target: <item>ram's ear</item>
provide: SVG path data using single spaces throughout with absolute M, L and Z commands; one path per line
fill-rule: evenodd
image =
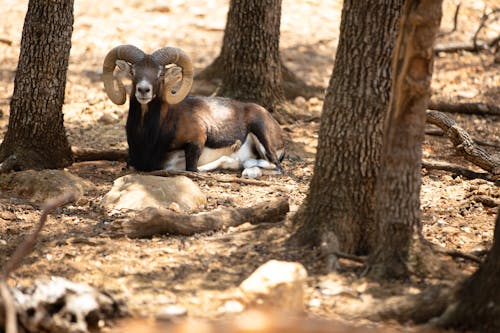
M 133 74 L 132 72 L 133 70 L 131 64 L 123 60 L 116 60 L 116 62 L 115 77 L 119 79 L 127 78 L 128 79 L 132 79 Z
M 172 66 L 174 67 L 165 68 L 164 77 L 164 82 L 165 86 L 169 87 L 173 87 L 174 85 L 182 80 L 182 68 L 178 66 Z

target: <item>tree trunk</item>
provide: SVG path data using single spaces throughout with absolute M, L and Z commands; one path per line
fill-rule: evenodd
M 198 79 L 208 79 L 221 78 L 221 84 L 216 91 L 217 95 L 258 103 L 266 108 L 271 112 L 277 112 L 273 115 L 282 123 L 294 120 L 290 112 L 293 106 L 285 103 L 284 78 L 291 78 L 293 75 L 283 67 L 280 57 L 279 46 L 281 10 L 281 0 L 264 0 L 260 1 L 246 0 L 231 0 L 220 54 L 213 63 L 197 76 Z M 295 84 L 286 85 L 289 91 L 301 91 L 310 96 L 314 93 L 321 93 L 321 89 L 309 87 L 299 80 L 295 80 Z
M 452 304 L 440 319 L 439 324 L 445 327 L 466 330 L 476 330 L 482 332 L 500 332 L 500 210 L 495 223 L 494 241 L 493 245 L 485 261 L 474 274 L 471 275 L 463 284 L 456 296 L 458 301 Z
M 66 78 L 71 41 L 73 21 L 73 0 L 30 0 L 23 28 L 20 55 L 14 85 L 14 90 L 10 105 L 10 114 L 8 130 L 0 148 L 0 161 L 8 160 L 12 167 L 16 169 L 40 168 L 59 168 L 71 164 L 72 160 L 71 152 L 63 124 L 62 106 L 64 101 Z
M 339 242 L 339 250 L 360 255 L 369 253 L 376 245 L 374 209 L 375 209 L 375 185 L 378 174 L 381 151 L 383 122 L 389 102 L 391 78 L 391 62 L 403 0 L 381 1 L 365 1 L 345 0 L 343 10 L 340 31 L 340 38 L 333 71 L 323 108 L 314 173 L 302 211 L 297 215 L 296 220 L 305 222 L 292 239 L 304 244 L 319 245 L 324 235 L 335 235 Z
M 427 105 L 430 94 L 430 85 L 433 63 L 433 44 L 438 32 L 442 13 L 441 4 L 443 0 L 407 0 L 404 6 L 399 35 L 394 56 L 391 100 L 385 124 L 383 154 L 380 174 L 377 185 L 377 224 L 379 228 L 377 235 L 379 246 L 369 260 L 371 271 L 374 275 L 384 277 L 405 277 L 408 273 L 408 265 L 419 265 L 424 263 L 419 261 L 420 254 L 416 250 L 422 251 L 423 247 L 419 246 L 421 227 L 420 198 L 422 145 L 424 137 Z

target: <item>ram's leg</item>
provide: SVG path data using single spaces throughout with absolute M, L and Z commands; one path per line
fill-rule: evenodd
M 218 159 L 212 162 L 203 165 L 198 167 L 199 172 L 200 171 L 211 171 L 217 169 L 235 170 L 239 170 L 241 167 L 241 162 L 239 159 L 230 157 L 231 156 L 223 156 Z
M 197 165 L 201 154 L 202 149 L 200 145 L 191 143 L 186 145 L 184 149 L 185 153 L 186 163 L 186 170 L 195 172 L 198 171 Z

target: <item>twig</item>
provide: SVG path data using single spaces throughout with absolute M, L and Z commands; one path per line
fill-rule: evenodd
M 0 275 L 0 288 L 1 294 L 4 304 L 6 315 L 6 333 L 17 333 L 17 328 L 16 311 L 13 299 L 7 284 L 7 280 L 11 273 L 19 266 L 23 259 L 33 250 L 40 232 L 45 224 L 48 215 L 56 209 L 68 203 L 75 201 L 77 197 L 75 193 L 72 192 L 61 195 L 55 198 L 47 200 L 43 207 L 39 222 L 36 226 L 32 234 L 27 237 L 18 247 L 14 252 L 9 260 L 5 265 Z
M 6 44 L 10 46 L 11 44 L 12 46 L 12 40 L 6 38 L 0 37 L 0 43 Z
M 278 184 L 271 182 L 242 178 L 232 177 L 234 176 L 227 177 L 223 177 L 213 174 L 205 174 L 194 172 L 187 171 L 161 170 L 146 173 L 144 174 L 166 177 L 185 176 L 194 179 L 208 181 L 213 181 L 231 183 L 238 183 L 250 185 L 263 186 L 267 186 L 278 185 Z
M 469 260 L 479 264 L 483 262 L 482 261 L 481 259 L 474 255 L 458 251 L 459 250 L 445 250 L 435 247 L 435 250 L 440 253 L 448 255 L 454 258 L 461 258 Z
M 491 181 L 493 180 L 490 174 L 486 173 L 479 173 L 469 169 L 456 165 L 444 162 L 430 161 L 426 160 L 422 160 L 421 166 L 431 171 L 431 169 L 438 170 L 448 171 L 465 177 L 469 179 L 482 179 L 486 180 Z
M 500 206 L 500 200 L 488 196 L 482 195 L 477 195 L 472 198 L 473 201 L 482 203 L 484 206 L 491 207 L 495 207 Z
M 456 113 L 470 114 L 487 115 L 500 115 L 500 106 L 490 104 L 480 103 L 451 103 L 443 101 L 430 101 L 428 107 L 429 109 L 443 112 Z
M 488 19 L 489 19 L 490 15 L 500 12 L 500 8 L 496 8 L 489 12 L 485 9 L 483 13 L 483 16 L 481 17 L 479 25 L 473 36 L 472 40 L 474 46 L 477 46 L 477 38 L 481 30 L 485 26 Z

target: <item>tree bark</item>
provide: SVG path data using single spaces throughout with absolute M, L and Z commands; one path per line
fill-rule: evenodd
M 284 73 L 279 51 L 281 8 L 282 0 L 264 0 L 260 1 L 246 0 L 231 0 L 227 18 L 222 47 L 219 55 L 210 66 L 205 69 L 197 78 L 213 79 L 215 77 L 221 77 L 221 83 L 216 92 L 217 95 L 258 103 L 274 113 L 280 123 L 290 122 L 294 119 L 289 109 L 293 107 L 285 101 L 283 78 Z
M 316 246 L 320 244 L 323 236 L 334 234 L 339 242 L 339 251 L 360 255 L 369 254 L 378 242 L 374 232 L 376 228 L 374 216 L 375 202 L 375 183 L 378 176 L 381 151 L 383 122 L 389 102 L 391 79 L 391 62 L 403 0 L 383 1 L 365 1 L 345 0 L 343 9 L 340 31 L 340 38 L 333 71 L 323 108 L 314 173 L 308 194 L 301 211 L 295 218 L 304 224 L 292 238 L 291 242 L 297 241 L 301 244 Z
M 10 105 L 10 115 L 8 129 L 0 149 L 0 162 L 7 159 L 16 160 L 12 168 L 19 169 L 35 168 L 35 169 L 64 167 L 72 163 L 71 151 L 66 135 L 63 123 L 62 107 L 64 100 L 66 78 L 73 25 L 73 0 L 30 0 L 23 28 L 20 55 L 14 85 L 14 90 Z
M 409 272 L 409 266 L 420 268 L 424 263 L 421 258 L 423 247 L 419 244 L 421 229 L 420 201 L 422 146 L 424 138 L 427 105 L 430 94 L 430 82 L 432 77 L 433 57 L 433 44 L 438 31 L 442 14 L 441 0 L 407 0 L 404 6 L 399 35 L 393 61 L 393 74 L 391 98 L 384 131 L 384 146 L 380 177 L 377 184 L 377 201 L 378 248 L 369 258 L 370 273 L 378 277 L 398 278 L 406 277 Z
M 496 220 L 494 235 L 494 240 L 493 245 L 486 259 L 476 272 L 469 277 L 463 284 L 456 295 L 457 301 L 450 304 L 444 314 L 438 319 L 438 325 L 449 328 L 454 328 L 464 330 L 476 330 L 482 332 L 500 332 L 500 210 Z

